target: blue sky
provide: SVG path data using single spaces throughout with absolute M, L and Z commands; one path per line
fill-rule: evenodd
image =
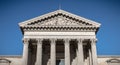
M 54 11 L 58 9 L 59 9 L 59 4 L 61 4 L 61 9 L 89 19 L 93 20 L 102 24 L 97 34 L 98 41 L 97 44 L 97 49 L 98 55 L 120 55 L 120 1 L 118 0 L 0 0 L 0 55 L 22 55 L 23 44 L 22 41 L 22 34 L 18 25 L 18 23 L 19 23 L 26 20 L 39 16 L 46 13 Z

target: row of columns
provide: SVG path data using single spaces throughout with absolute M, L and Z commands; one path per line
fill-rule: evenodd
M 91 49 L 92 53 L 89 51 L 91 65 L 97 65 L 97 61 L 96 46 L 96 42 L 95 41 L 97 40 L 93 39 L 91 41 Z M 35 65 L 42 65 L 42 39 L 38 39 L 37 48 L 37 52 L 36 61 Z M 84 61 L 83 50 L 83 42 L 82 44 L 83 40 L 81 39 L 79 39 L 78 42 L 78 65 L 84 65 Z M 51 54 L 50 52 L 51 57 L 50 55 L 51 63 L 49 64 L 53 65 L 56 65 L 56 40 L 55 39 L 51 39 Z M 70 42 L 69 44 L 70 39 L 65 39 L 65 44 L 64 42 L 65 48 L 65 65 L 70 65 Z M 24 39 L 24 43 L 23 54 L 23 65 L 27 65 L 28 57 L 28 51 L 29 41 L 28 43 L 29 39 Z

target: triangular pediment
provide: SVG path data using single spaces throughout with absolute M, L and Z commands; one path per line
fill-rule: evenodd
M 37 22 L 33 25 L 38 26 L 84 26 L 86 24 L 82 24 L 82 21 L 81 23 L 77 22 L 74 20 L 64 17 L 60 15 L 57 16 L 49 19 L 48 19 L 43 22 Z M 29 24 L 27 25 L 31 25 L 33 24 Z
M 18 24 L 22 27 L 31 26 L 90 26 L 99 27 L 100 25 L 100 24 L 91 20 L 89 20 L 87 19 L 73 14 L 65 11 L 63 10 L 56 10 L 58 11 L 51 12 L 47 14 L 34 18 L 20 23 Z

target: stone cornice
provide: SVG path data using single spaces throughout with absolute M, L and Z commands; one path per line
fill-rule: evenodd
M 91 31 L 96 32 L 98 28 L 97 27 L 89 26 L 24 26 L 26 27 L 22 27 L 23 31 L 62 31 L 60 32 L 65 31 Z

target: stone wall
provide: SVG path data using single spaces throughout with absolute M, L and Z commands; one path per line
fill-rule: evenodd
M 0 56 L 0 59 L 5 59 L 11 61 L 10 63 L 2 63 L 1 61 L 0 65 L 22 65 L 22 56 Z
M 117 56 L 118 55 L 110 56 L 110 55 L 101 55 L 101 56 L 98 56 L 98 65 L 120 65 L 120 62 L 118 62 L 117 60 L 120 60 L 120 56 Z M 110 61 L 111 59 L 115 59 L 114 62 L 111 61 L 111 62 L 107 62 Z M 118 59 L 116 60 L 116 59 Z

